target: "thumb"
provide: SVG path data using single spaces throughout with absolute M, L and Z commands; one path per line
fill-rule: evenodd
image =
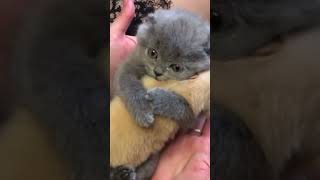
M 193 179 L 202 180 L 210 180 L 210 155 L 205 153 L 196 153 L 191 157 L 189 161 L 181 172 L 176 176 L 175 180 L 195 180 Z
M 120 14 L 113 23 L 112 26 L 112 30 L 113 28 L 114 33 L 119 33 L 116 35 L 123 34 L 124 34 L 128 28 L 134 16 L 135 10 L 134 4 L 134 0 L 123 0 L 123 6 L 122 10 Z

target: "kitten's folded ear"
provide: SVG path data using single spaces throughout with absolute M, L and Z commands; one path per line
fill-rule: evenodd
M 142 20 L 142 24 L 140 24 L 139 28 L 138 26 L 137 36 L 140 41 L 146 37 L 146 33 L 147 35 L 152 29 L 153 24 L 155 24 L 155 20 L 156 21 L 154 17 L 154 14 L 149 14 L 149 15 L 141 19 Z
M 149 14 L 149 15 L 143 18 L 142 19 L 143 24 L 144 23 L 151 24 L 155 24 L 155 21 L 154 14 Z

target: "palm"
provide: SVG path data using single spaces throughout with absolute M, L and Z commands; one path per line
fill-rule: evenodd
M 110 55 L 112 60 L 118 62 L 123 60 L 132 52 L 136 45 L 135 37 L 131 36 L 123 35 L 125 34 L 121 34 L 119 35 L 114 35 L 110 36 L 110 43 L 111 41 L 110 47 L 112 47 L 112 51 L 110 51 Z M 110 34 L 115 34 L 111 32 Z

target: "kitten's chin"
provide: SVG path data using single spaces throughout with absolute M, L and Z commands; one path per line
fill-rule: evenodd
M 147 75 L 157 80 L 158 81 L 163 81 L 168 80 L 170 79 L 164 76 L 160 76 L 160 78 L 158 75 L 158 77 L 153 74 L 149 73 L 147 73 Z
M 150 77 L 155 78 L 155 75 L 147 72 L 146 75 Z

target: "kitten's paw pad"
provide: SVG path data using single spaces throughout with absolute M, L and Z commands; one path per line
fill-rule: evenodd
M 136 173 L 134 169 L 130 167 L 125 166 L 121 166 L 117 168 L 115 173 L 115 177 L 118 177 L 115 179 L 120 180 L 136 180 Z

